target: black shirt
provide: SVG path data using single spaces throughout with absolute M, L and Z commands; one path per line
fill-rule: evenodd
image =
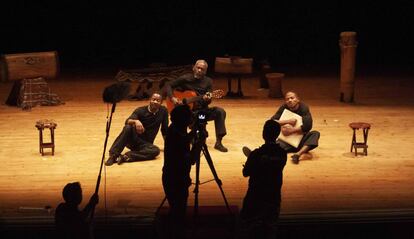
M 283 170 L 287 160 L 286 152 L 276 143 L 267 143 L 251 152 L 243 169 L 243 176 L 250 176 L 248 191 L 249 196 L 254 198 L 261 202 L 280 202 L 281 198 L 281 189 L 283 182 Z
M 161 125 L 161 132 L 164 137 L 167 133 L 168 123 L 168 112 L 165 106 L 161 106 L 156 113 L 149 112 L 148 106 L 143 106 L 136 109 L 126 121 L 125 123 L 126 125 L 129 119 L 136 120 L 140 120 L 145 130 L 142 134 L 139 135 L 142 139 L 149 143 L 153 143 Z
M 167 180 L 166 183 L 171 186 L 183 186 L 187 187 L 191 184 L 190 173 L 191 168 L 190 145 L 191 138 L 185 130 L 180 130 L 176 128 L 174 124 L 171 124 L 167 131 L 167 136 L 165 141 L 164 152 L 163 178 Z
M 305 133 L 309 132 L 312 128 L 313 121 L 312 118 L 309 108 L 307 105 L 301 102 L 299 102 L 299 106 L 297 110 L 295 111 L 290 110 L 286 104 L 283 104 L 271 118 L 273 120 L 279 120 L 284 110 L 285 109 L 289 110 L 301 116 L 302 118 L 303 125 L 301 127 L 303 133 Z
M 86 239 L 90 238 L 90 231 L 89 224 L 86 219 L 87 215 L 87 211 L 80 211 L 77 206 L 72 204 L 66 203 L 60 203 L 56 209 L 55 214 L 55 222 L 56 228 L 60 238 L 77 239 Z

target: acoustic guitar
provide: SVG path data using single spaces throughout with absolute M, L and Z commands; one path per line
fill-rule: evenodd
M 183 91 L 179 91 L 175 90 L 173 93 L 173 96 L 179 99 L 184 104 L 185 104 L 189 105 L 190 109 L 193 109 L 194 105 L 194 103 L 202 99 L 204 95 L 197 95 L 195 91 L 189 91 L 191 90 Z M 223 97 L 224 95 L 224 91 L 220 89 L 216 90 L 212 91 L 214 92 L 207 92 L 205 95 L 206 95 L 210 98 L 219 99 Z M 175 105 L 170 98 L 167 98 L 166 102 L 168 111 L 169 113 L 174 109 Z

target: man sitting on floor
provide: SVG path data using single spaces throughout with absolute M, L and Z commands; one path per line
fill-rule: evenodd
M 168 128 L 168 112 L 166 107 L 162 106 L 162 96 L 158 93 L 153 93 L 147 106 L 138 107 L 125 122 L 124 128 L 114 142 L 109 151 L 109 157 L 105 164 L 106 166 L 110 166 L 116 162 L 121 165 L 124 162 L 129 162 L 147 160 L 153 159 L 160 154 L 160 149 L 155 145 L 153 143 L 161 125 L 161 132 L 164 139 Z M 123 155 L 121 153 L 126 146 L 131 150 Z
M 293 163 L 298 164 L 301 159 L 313 157 L 307 153 L 318 146 L 318 142 L 321 134 L 317 131 L 311 131 L 313 122 L 311 114 L 308 106 L 302 102 L 301 102 L 296 92 L 291 91 L 285 92 L 285 103 L 281 105 L 275 114 L 270 118 L 274 120 L 279 123 L 281 127 L 281 131 L 284 136 L 288 136 L 294 134 L 302 134 L 303 136 L 297 148 L 281 140 L 277 140 L 281 147 L 288 153 L 294 153 L 291 157 Z M 293 127 L 296 123 L 296 119 L 293 118 L 284 120 L 280 120 L 281 117 L 285 109 L 289 110 L 297 114 L 302 117 L 302 126 L 297 128 Z M 243 152 L 247 157 L 251 151 L 248 147 L 243 147 Z
M 301 102 L 296 92 L 291 91 L 285 92 L 285 102 L 270 119 L 277 121 L 281 126 L 281 131 L 283 135 L 288 136 L 297 133 L 303 134 L 303 137 L 300 142 L 298 147 L 296 148 L 284 142 L 279 140 L 280 146 L 287 152 L 295 152 L 291 157 L 293 163 L 298 164 L 299 160 L 305 157 L 311 157 L 307 152 L 317 147 L 320 134 L 318 131 L 311 131 L 313 122 L 311 113 L 308 106 L 302 102 Z M 301 127 L 297 128 L 292 127 L 296 124 L 296 119 L 279 120 L 285 108 L 301 116 L 303 123 Z

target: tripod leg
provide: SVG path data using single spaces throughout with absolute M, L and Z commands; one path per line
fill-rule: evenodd
M 193 225 L 192 234 L 192 238 L 196 238 L 195 237 L 197 230 L 197 218 L 198 214 L 199 198 L 198 199 L 200 180 L 199 176 L 200 172 L 200 159 L 196 160 L 196 169 L 195 184 L 194 191 L 193 189 L 194 195 L 194 202 L 193 221 Z
M 223 189 L 222 188 L 222 182 L 219 178 L 215 169 L 209 152 L 206 144 L 203 144 L 202 146 L 202 150 L 205 157 L 212 173 L 217 184 L 220 190 L 225 203 L 227 209 L 230 215 L 232 212 L 230 208 L 227 200 Z
M 198 213 L 198 199 L 199 189 L 200 181 L 199 177 L 200 171 L 200 160 L 197 160 L 196 163 L 196 171 L 195 186 L 193 191 L 195 195 L 194 196 L 194 213 L 193 215 L 195 219 Z
M 160 205 L 157 209 L 155 213 L 156 217 L 158 215 L 160 210 L 164 204 L 167 199 L 167 197 L 165 196 Z

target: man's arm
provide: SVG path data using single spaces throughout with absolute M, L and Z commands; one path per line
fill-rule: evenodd
M 160 108 L 162 109 L 163 116 L 161 124 L 161 130 L 162 136 L 165 142 L 166 134 L 167 136 L 168 122 L 169 124 L 168 117 L 168 112 L 166 108 L 164 107 Z
M 284 109 L 285 109 L 284 105 L 280 106 L 278 110 L 276 112 L 271 118 L 271 120 L 275 120 L 275 121 L 279 122 L 279 120 L 282 114 Z
M 297 121 L 295 118 L 288 119 L 284 120 L 280 120 L 280 118 L 283 113 L 283 112 L 286 108 L 286 106 L 285 105 L 281 105 L 278 110 L 271 118 L 273 120 L 279 123 L 281 127 L 286 126 L 295 126 Z
M 286 136 L 290 136 L 289 135 L 297 133 L 298 134 L 303 134 L 302 128 L 301 127 L 295 128 L 291 126 L 293 125 L 287 124 L 286 124 L 282 126 L 281 129 L 282 134 Z
M 205 77 L 206 82 L 207 80 L 207 85 L 205 90 L 208 92 L 212 92 L 213 89 L 212 84 L 212 79 L 209 77 Z
M 247 177 L 252 175 L 254 170 L 255 166 L 254 167 L 255 162 L 254 158 L 257 152 L 253 151 L 252 151 L 248 157 L 246 162 L 243 166 L 243 168 L 242 172 L 244 177 Z
M 145 129 L 141 121 L 139 120 L 128 119 L 127 122 L 128 125 L 131 125 L 135 127 L 138 134 L 142 134 L 145 130 Z
M 297 120 L 293 118 L 289 119 L 283 120 L 274 120 L 277 122 L 282 126 L 288 125 L 293 126 L 296 124 Z
M 301 114 L 303 123 L 301 127 L 302 132 L 308 132 L 312 129 L 313 123 L 312 115 L 311 114 L 308 106 L 304 105 L 303 104 L 303 109 Z
M 129 116 L 125 122 L 126 125 L 130 125 L 135 127 L 138 134 L 142 134 L 145 130 L 145 129 L 142 123 L 139 119 L 140 119 L 140 108 L 138 108 Z
M 177 87 L 185 83 L 186 82 L 186 78 L 183 76 L 179 77 L 177 79 L 166 83 L 165 88 L 168 98 L 170 98 L 173 103 L 175 104 L 179 104 L 181 103 L 179 99 L 173 96 L 173 90 Z
M 207 83 L 206 84 L 205 90 L 206 92 L 210 92 L 210 94 L 213 90 L 212 83 L 212 79 L 209 77 L 205 76 L 204 79 Z M 203 100 L 208 104 L 210 104 L 212 99 L 210 98 L 212 97 L 207 94 L 206 93 L 203 97 Z
M 92 210 L 99 202 L 99 198 L 98 194 L 94 193 L 91 197 L 88 203 L 82 211 L 81 213 L 83 218 L 87 220 L 89 217 Z
M 286 108 L 283 104 L 282 106 L 280 106 L 276 113 L 271 117 L 271 119 L 279 123 L 281 126 L 289 124 L 290 125 L 294 126 L 296 123 L 296 119 L 294 119 L 280 120 L 280 118 L 283 112 Z
M 301 104 L 298 113 L 302 118 L 302 126 L 298 128 L 293 128 L 292 126 L 288 125 L 283 125 L 283 127 L 281 129 L 283 135 L 287 136 L 295 133 L 302 134 L 309 132 L 311 130 L 313 122 L 311 114 L 308 106 L 302 103 Z

